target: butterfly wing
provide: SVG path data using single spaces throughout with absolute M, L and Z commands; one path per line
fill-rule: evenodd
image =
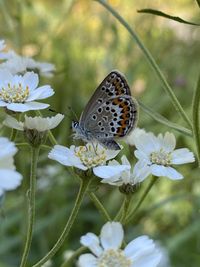
M 93 138 L 107 147 L 111 149 L 119 149 L 118 144 L 112 138 L 122 137 L 126 135 L 133 129 L 136 124 L 138 115 L 138 106 L 136 100 L 131 97 L 130 89 L 128 85 L 124 76 L 120 72 L 116 71 L 112 71 L 102 82 L 98 87 L 93 95 L 89 101 L 80 119 L 80 125 L 83 129 L 91 134 Z

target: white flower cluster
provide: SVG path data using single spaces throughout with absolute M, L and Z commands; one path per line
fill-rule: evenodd
M 6 50 L 6 45 L 4 40 L 0 40 L 0 107 L 4 108 L 13 112 L 26 112 L 32 110 L 38 110 L 47 108 L 49 104 L 37 102 L 39 100 L 47 98 L 54 94 L 54 90 L 48 85 L 40 86 L 38 88 L 39 80 L 39 75 L 32 71 L 36 71 L 41 75 L 48 77 L 52 76 L 53 72 L 55 69 L 54 65 L 49 63 L 36 61 L 29 57 L 24 57 L 17 54 L 11 50 Z M 0 195 L 2 195 L 5 191 L 14 189 L 21 183 L 22 175 L 15 170 L 15 166 L 13 162 L 13 157 L 17 150 L 13 142 L 11 142 L 6 138 L 0 136 Z M 64 116 L 60 114 L 58 114 L 51 118 L 33 117 L 29 117 L 25 115 L 24 122 L 17 121 L 14 117 L 8 116 L 2 124 L 15 129 L 29 133 L 29 138 L 35 139 L 35 132 L 38 132 L 38 136 L 44 136 L 46 131 L 56 127 L 60 123 Z M 32 135 L 30 134 L 32 129 Z
M 120 151 L 107 150 L 98 144 L 96 145 L 88 144 L 85 146 L 78 147 L 72 146 L 68 148 L 59 145 L 55 146 L 49 154 L 49 158 L 53 159 L 66 166 L 70 166 L 85 170 L 92 168 L 95 175 L 101 178 L 103 183 L 108 183 L 112 185 L 120 186 L 126 184 L 134 185 L 141 182 L 151 174 L 159 177 L 164 176 L 172 180 L 177 180 L 183 178 L 182 174 L 175 170 L 173 166 L 193 162 L 195 161 L 194 155 L 187 148 L 175 149 L 176 142 L 175 137 L 172 133 L 167 132 L 164 136 L 160 133 L 157 137 L 153 134 L 144 132 L 146 131 L 137 128 L 127 139 L 127 144 L 135 145 L 136 149 L 134 153 L 138 160 L 133 169 L 126 156 L 122 156 L 121 163 L 115 160 L 110 160 L 115 158 Z M 104 164 L 108 161 L 108 164 Z
M 4 40 L 0 40 L 0 59 L 1 63 L 0 65 L 0 69 L 5 69 L 9 70 L 11 74 L 16 75 L 14 74 L 24 73 L 28 71 L 33 71 L 38 73 L 42 76 L 47 77 L 52 77 L 55 70 L 55 65 L 47 62 L 43 62 L 37 61 L 32 58 L 31 57 L 18 55 L 15 51 L 11 50 L 9 50 L 5 51 L 6 47 L 5 41 Z

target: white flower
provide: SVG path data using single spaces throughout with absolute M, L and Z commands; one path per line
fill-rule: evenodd
M 122 165 L 125 165 L 130 166 L 130 169 L 128 169 L 117 175 L 113 175 L 113 176 L 107 179 L 103 179 L 102 182 L 111 184 L 112 185 L 120 186 L 124 184 L 135 185 L 143 181 L 150 173 L 150 167 L 146 165 L 141 161 L 138 161 L 135 165 L 132 171 L 131 169 L 131 165 L 126 156 L 124 154 L 121 159 Z M 109 161 L 109 166 L 120 166 L 120 163 L 115 160 L 111 160 L 113 161 Z
M 47 62 L 41 62 L 37 61 L 30 57 L 22 56 L 18 55 L 18 54 L 11 50 L 10 51 L 3 53 L 2 52 L 1 59 L 5 59 L 6 61 L 0 64 L 0 68 L 3 69 L 9 70 L 12 74 L 17 74 L 26 72 L 31 70 L 37 72 L 42 76 L 47 77 L 52 77 L 55 70 L 55 65 Z
M 128 145 L 133 146 L 135 145 L 135 139 L 139 138 L 141 134 L 142 134 L 146 133 L 144 129 L 136 128 L 132 130 L 128 135 L 123 138 L 123 139 Z
M 115 157 L 120 151 L 112 150 L 107 150 L 98 144 L 95 149 L 90 143 L 85 146 L 80 146 L 78 147 L 72 146 L 69 148 L 59 145 L 55 145 L 49 154 L 48 157 L 59 162 L 60 163 L 66 166 L 70 166 L 78 168 L 82 170 L 86 170 L 92 168 L 95 175 L 101 178 L 108 178 L 112 176 L 120 173 L 125 170 L 131 167 L 126 165 L 112 166 L 106 166 L 106 161 L 107 161 Z
M 0 107 L 5 107 L 10 110 L 17 112 L 25 112 L 30 110 L 34 110 L 45 109 L 50 105 L 46 104 L 37 102 L 34 100 L 44 99 L 53 95 L 54 93 L 53 89 L 48 85 L 37 87 L 39 82 L 38 75 L 32 72 L 26 72 L 23 76 L 19 75 L 12 75 L 9 71 L 5 70 L 0 70 Z
M 17 129 L 18 130 L 23 131 L 27 129 L 33 130 L 33 129 L 38 131 L 39 132 L 44 132 L 52 129 L 58 126 L 59 123 L 63 120 L 64 116 L 65 115 L 59 114 L 56 115 L 52 117 L 47 117 L 45 118 L 40 116 L 30 117 L 25 115 L 25 119 L 24 122 L 20 122 L 11 116 L 8 115 L 4 121 L 3 124 L 11 128 Z
M 15 189 L 17 187 L 21 184 L 22 176 L 21 174 L 16 171 L 15 172 L 15 167 L 13 157 L 16 153 L 17 149 L 12 141 L 11 143 L 7 138 L 1 137 L 0 138 L 0 196 L 5 192 L 3 191 L 11 190 Z
M 152 240 L 147 236 L 141 236 L 133 240 L 122 250 L 121 247 L 124 236 L 123 228 L 120 223 L 116 222 L 108 222 L 102 227 L 101 232 L 100 237 L 99 237 L 92 233 L 88 233 L 84 236 L 81 237 L 81 244 L 87 247 L 91 250 L 92 254 L 90 253 L 84 254 L 79 257 L 78 266 L 81 267 L 145 267 L 157 267 L 161 257 L 160 251 L 156 247 L 153 240 Z
M 159 134 L 157 138 L 153 133 L 146 133 L 142 134 L 135 139 L 135 145 L 137 149 L 135 152 L 135 156 L 141 161 L 145 162 L 146 165 L 150 166 L 151 172 L 154 175 L 159 177 L 161 176 L 165 176 L 173 180 L 181 179 L 184 177 L 171 166 L 176 165 L 188 163 L 195 161 L 194 154 L 187 149 L 188 148 L 175 149 L 176 143 L 175 136 L 171 133 L 167 132 L 165 135 Z

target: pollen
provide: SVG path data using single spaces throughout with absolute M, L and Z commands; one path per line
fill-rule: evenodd
M 92 145 L 88 144 L 90 145 L 85 146 L 81 146 L 77 148 L 76 147 L 75 155 L 80 158 L 81 161 L 86 167 L 91 168 L 92 168 L 96 166 L 103 165 L 106 161 L 106 151 L 104 148 L 95 150 Z
M 119 249 L 117 250 L 110 249 L 103 252 L 103 253 L 98 260 L 97 266 L 100 267 L 130 267 L 131 265 L 132 264 L 130 259 L 129 259 L 125 256 L 123 251 Z
M 170 166 L 171 164 L 171 155 L 172 154 L 168 153 L 162 149 L 159 150 L 161 151 L 153 152 L 151 153 L 150 158 L 151 162 L 154 164 L 156 164 L 166 166 Z
M 29 95 L 29 86 L 23 87 L 21 83 L 11 85 L 9 82 L 6 86 L 2 86 L 0 89 L 0 96 L 1 100 L 5 101 L 7 103 L 24 103 L 27 99 Z

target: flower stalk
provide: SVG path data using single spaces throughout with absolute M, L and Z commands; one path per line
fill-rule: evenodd
M 30 183 L 30 187 L 28 191 L 27 198 L 28 196 L 28 225 L 26 238 L 24 250 L 21 261 L 20 267 L 25 267 L 28 259 L 28 255 L 30 250 L 32 240 L 34 223 L 35 219 L 35 201 L 36 181 L 36 175 L 37 165 L 39 153 L 39 147 L 31 147 L 31 166 Z
M 132 220 L 135 214 L 140 207 L 146 197 L 155 183 L 158 179 L 160 177 L 153 176 L 151 181 L 150 182 L 148 186 L 142 195 L 140 199 L 132 212 L 131 211 L 129 215 L 126 219 L 125 222 L 127 223 L 131 220 Z
M 80 187 L 79 190 L 74 206 L 72 210 L 69 218 L 65 226 L 63 231 L 55 244 L 49 252 L 40 260 L 35 264 L 34 263 L 33 267 L 37 267 L 41 266 L 46 262 L 53 257 L 62 245 L 70 232 L 71 229 L 77 216 L 79 210 L 84 197 L 87 189 L 89 185 L 91 179 L 88 177 L 84 177 L 84 179 L 81 179 Z
M 91 200 L 92 200 L 95 205 L 106 221 L 112 221 L 111 217 L 110 216 L 103 205 L 100 201 L 96 196 L 94 193 L 89 193 L 89 196 Z

